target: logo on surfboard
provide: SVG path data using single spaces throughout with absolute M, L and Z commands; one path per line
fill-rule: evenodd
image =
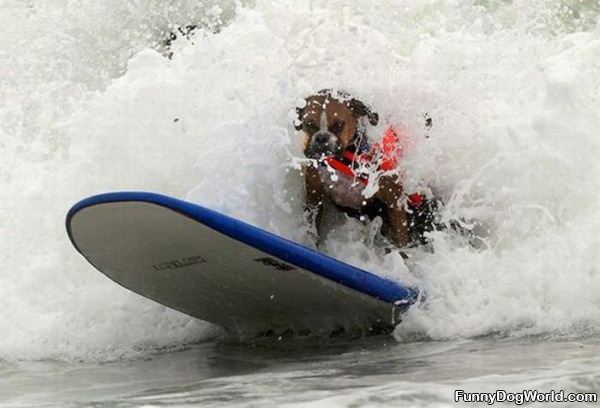
M 269 266 L 273 267 L 278 270 L 285 271 L 293 270 L 297 268 L 294 267 L 279 261 L 273 258 L 267 257 L 260 257 L 262 258 L 258 258 L 254 259 L 254 261 L 259 262 L 267 266 Z
M 167 269 L 176 269 L 196 264 L 203 263 L 207 262 L 205 258 L 201 256 L 197 255 L 188 257 L 180 258 L 157 264 L 152 265 L 153 269 L 157 271 L 161 271 Z

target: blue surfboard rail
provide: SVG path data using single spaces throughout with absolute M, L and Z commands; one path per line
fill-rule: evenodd
M 68 235 L 76 249 L 81 252 L 76 243 L 72 238 L 70 226 L 71 220 L 76 213 L 91 206 L 117 202 L 143 202 L 153 204 L 167 208 L 202 223 L 210 228 L 280 259 L 312 272 L 320 276 L 360 292 L 390 303 L 398 304 L 402 309 L 417 301 L 419 292 L 415 289 L 407 287 L 388 279 L 381 277 L 289 240 L 242 221 L 194 203 L 156 193 L 132 191 L 106 193 L 92 196 L 84 199 L 75 204 L 68 212 L 66 218 L 66 224 Z

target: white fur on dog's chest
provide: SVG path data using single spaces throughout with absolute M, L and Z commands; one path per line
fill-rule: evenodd
M 356 209 L 363 207 L 366 200 L 362 193 L 365 187 L 361 182 L 344 174 L 324 166 L 320 166 L 318 170 L 320 179 L 323 184 L 328 195 L 334 203 L 340 206 Z

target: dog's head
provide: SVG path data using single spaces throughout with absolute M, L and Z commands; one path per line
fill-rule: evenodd
M 298 118 L 295 126 L 296 130 L 301 130 L 304 135 L 304 153 L 306 157 L 315 159 L 331 155 L 340 155 L 364 133 L 364 128 L 361 122 L 361 118 L 366 117 L 371 125 L 376 125 L 378 121 L 378 114 L 374 112 L 364 103 L 343 91 L 336 91 L 325 89 L 305 99 L 305 106 L 296 109 Z

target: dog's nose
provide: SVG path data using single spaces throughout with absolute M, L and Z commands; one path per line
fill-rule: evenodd
M 317 133 L 314 137 L 315 143 L 322 145 L 327 144 L 329 141 L 329 135 L 325 133 Z

